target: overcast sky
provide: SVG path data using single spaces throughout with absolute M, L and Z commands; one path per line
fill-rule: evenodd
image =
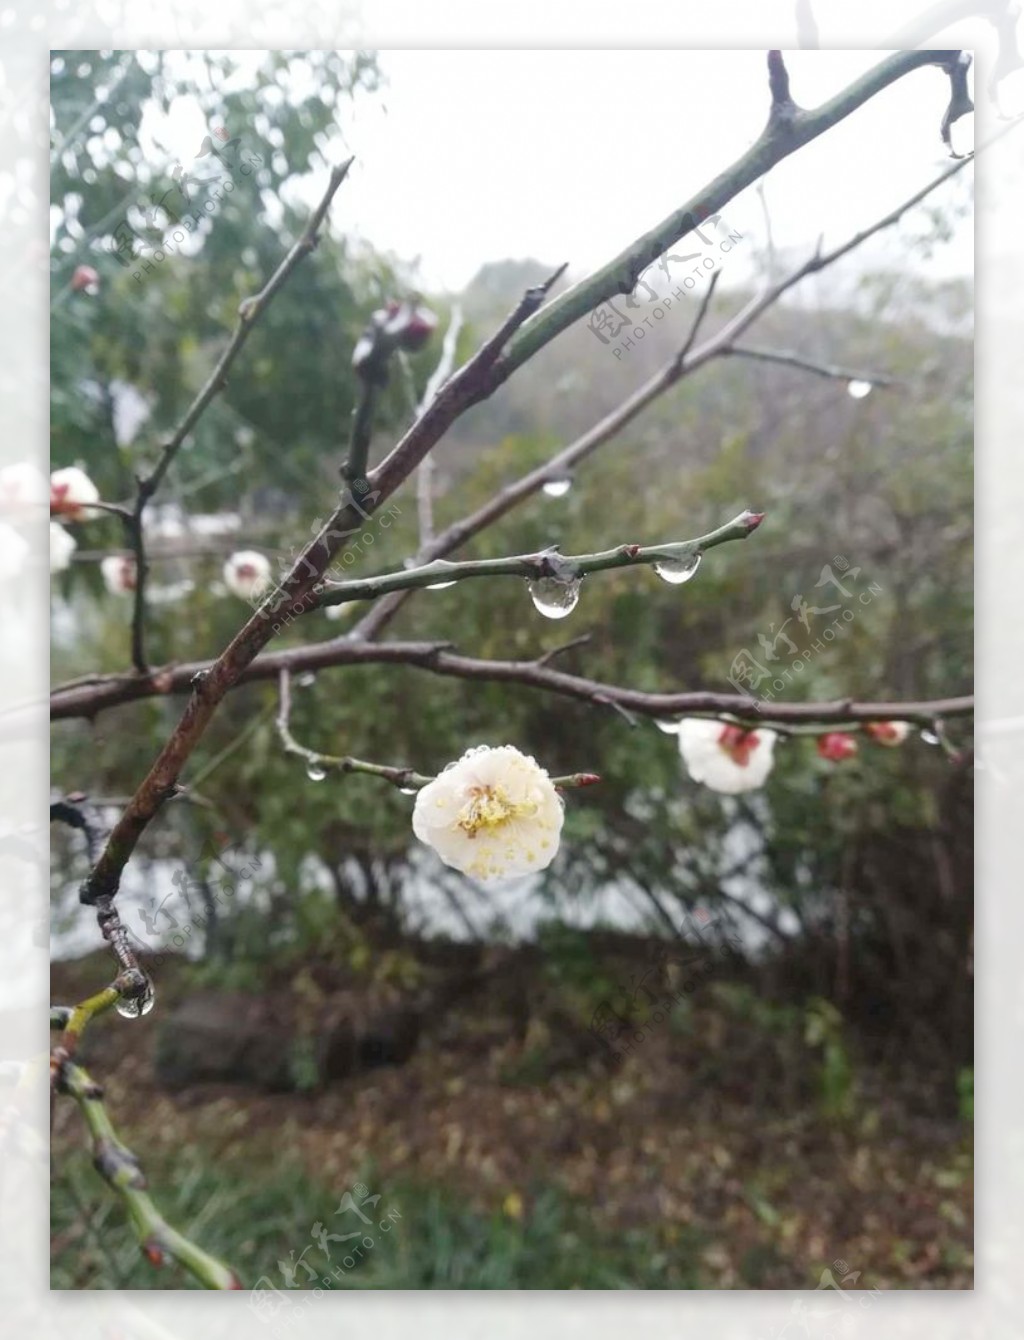
M 591 270 L 692 195 L 757 138 L 767 115 L 765 52 L 621 51 L 420 51 L 383 51 L 379 57 L 387 81 L 382 100 L 363 99 L 343 131 L 358 163 L 335 208 L 344 228 L 356 230 L 382 249 L 421 259 L 425 281 L 458 289 L 489 259 L 531 256 L 553 264 L 567 259 L 575 272 Z M 832 131 L 773 170 L 765 184 L 777 245 L 812 244 L 820 231 L 835 242 L 892 208 L 949 163 L 938 132 L 949 83 L 939 70 L 928 67 L 900 80 Z M 793 96 L 809 107 L 824 101 L 880 59 L 882 52 L 789 52 Z M 930 264 L 935 272 L 967 274 L 972 268 L 972 231 L 969 219 Z M 759 196 L 750 188 L 725 214 L 732 226 L 764 236 Z M 954 128 L 955 143 L 972 143 L 971 118 Z
M 554 265 L 566 260 L 576 275 L 592 270 L 685 201 L 747 148 L 763 128 L 769 106 L 764 51 L 386 50 L 378 53 L 385 83 L 381 94 L 360 97 L 348 113 L 332 158 L 354 152 L 357 161 L 333 208 L 335 225 L 405 259 L 420 258 L 424 286 L 458 290 L 489 260 L 532 257 Z M 889 211 L 949 165 L 938 129 L 948 97 L 948 78 L 933 66 L 898 81 L 828 133 L 773 169 L 764 184 L 777 247 L 812 247 L 820 232 L 833 244 Z M 800 51 L 787 53 L 794 97 L 806 107 L 822 103 L 884 57 L 877 51 Z M 972 271 L 973 231 L 969 214 L 950 242 L 918 267 L 931 274 L 968 274 Z M 181 98 L 160 139 L 186 160 L 207 129 L 198 107 Z M 762 204 L 751 187 L 723 215 L 729 225 L 761 243 L 765 233 Z M 905 263 L 906 248 L 893 233 L 858 255 L 857 265 L 885 258 Z M 724 278 L 743 277 L 753 250 L 739 247 Z M 954 126 L 954 144 L 969 148 L 973 141 L 973 117 Z M 942 198 L 963 198 L 969 189 L 970 168 Z M 326 167 L 304 190 L 312 204 L 325 185 Z

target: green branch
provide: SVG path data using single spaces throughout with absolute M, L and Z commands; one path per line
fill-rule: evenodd
M 192 1243 L 163 1219 L 146 1190 L 146 1180 L 137 1158 L 118 1136 L 102 1101 L 102 1090 L 79 1065 L 66 1061 L 61 1068 L 60 1089 L 76 1100 L 91 1137 L 94 1166 L 125 1206 L 144 1255 L 154 1265 L 161 1265 L 166 1256 L 174 1259 L 206 1288 L 223 1290 L 240 1289 L 242 1285 L 233 1271 Z
M 747 510 L 714 531 L 692 540 L 643 547 L 636 544 L 624 544 L 608 550 L 586 555 L 564 556 L 553 548 L 533 554 L 452 563 L 440 559 L 418 567 L 349 582 L 327 585 L 317 607 L 370 599 L 392 592 L 481 577 L 509 575 L 535 580 L 546 578 L 569 582 L 598 571 L 661 563 L 685 563 L 701 556 L 704 551 L 728 541 L 745 539 L 760 523 L 764 515 Z
M 568 327 L 610 298 L 631 293 L 643 271 L 708 216 L 722 210 L 734 197 L 799 148 L 829 130 L 893 82 L 927 64 L 948 64 L 952 52 L 935 50 L 900 52 L 883 60 L 829 101 L 814 110 L 803 110 L 791 103 L 773 102 L 772 113 L 761 135 L 748 151 L 653 228 L 602 267 L 558 296 L 525 323 L 500 362 L 507 376 Z M 772 70 L 773 93 L 778 71 Z

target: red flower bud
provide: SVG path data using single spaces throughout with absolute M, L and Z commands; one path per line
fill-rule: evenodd
M 876 743 L 889 747 L 899 746 L 906 739 L 910 729 L 908 723 L 901 721 L 886 721 L 865 724 L 864 730 Z
M 828 732 L 817 739 L 817 750 L 820 756 L 834 762 L 840 762 L 852 757 L 858 752 L 857 742 L 852 735 L 841 732 Z
M 78 292 L 83 291 L 91 295 L 99 292 L 100 280 L 100 275 L 93 267 L 86 265 L 79 265 L 72 274 L 71 287 L 73 291 Z

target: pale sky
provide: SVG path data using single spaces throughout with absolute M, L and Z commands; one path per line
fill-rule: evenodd
M 387 83 L 382 102 L 363 101 L 343 130 L 357 163 L 335 206 L 340 226 L 360 232 L 378 248 L 421 259 L 426 282 L 458 289 L 487 260 L 531 256 L 554 264 L 566 259 L 577 274 L 594 268 L 693 194 L 757 138 L 768 112 L 764 52 L 660 51 L 385 51 L 380 56 Z M 947 98 L 947 79 L 929 67 L 896 83 L 839 126 L 776 168 L 765 183 L 777 246 L 812 245 L 820 230 L 834 243 L 892 208 L 948 165 L 938 129 Z M 794 96 L 806 106 L 822 102 L 882 57 L 878 52 L 796 52 L 787 54 Z M 969 273 L 972 268 L 972 232 L 969 219 L 933 264 L 940 273 Z M 764 236 L 759 196 L 751 188 L 725 214 L 732 226 Z M 955 144 L 973 144 L 971 119 L 954 127 Z
M 407 260 L 420 256 L 424 286 L 458 290 L 489 260 L 532 257 L 553 265 L 565 260 L 576 275 L 596 267 L 695 193 L 756 138 L 767 116 L 768 98 L 764 51 L 389 50 L 379 53 L 386 87 L 352 107 L 332 157 L 355 153 L 356 162 L 333 207 L 335 225 Z M 948 80 L 930 66 L 901 79 L 837 127 L 772 170 L 765 187 L 777 247 L 811 247 L 820 231 L 833 244 L 892 209 L 949 164 L 938 128 L 948 96 Z M 787 52 L 793 96 L 806 107 L 821 103 L 883 57 L 875 51 Z M 934 274 L 969 274 L 973 268 L 973 232 L 969 216 L 922 270 Z M 186 158 L 206 130 L 198 108 L 180 100 L 161 140 Z M 760 198 L 751 187 L 723 215 L 730 226 L 761 242 L 765 228 Z M 903 258 L 898 238 L 890 235 L 862 257 Z M 973 145 L 973 117 L 953 127 L 957 147 Z M 963 199 L 973 168 L 945 190 Z M 311 203 L 323 189 L 326 168 L 306 188 Z M 738 251 L 732 274 L 740 277 L 750 258 Z

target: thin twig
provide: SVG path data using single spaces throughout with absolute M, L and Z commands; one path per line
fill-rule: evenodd
M 722 350 L 723 355 L 738 357 L 790 366 L 829 379 L 845 381 L 861 381 L 880 388 L 905 386 L 904 382 L 889 376 L 873 372 L 864 372 L 818 362 L 791 351 L 762 349 L 753 347 L 733 345 Z
M 148 569 L 143 526 L 143 516 L 147 505 L 159 488 L 175 457 L 208 406 L 227 384 L 228 373 L 258 322 L 274 297 L 298 265 L 317 245 L 320 230 L 334 196 L 345 178 L 352 164 L 351 160 L 331 170 L 327 189 L 299 237 L 261 291 L 241 302 L 235 330 L 208 378 L 196 395 L 176 429 L 163 444 L 156 464 L 149 474 L 138 476 L 135 501 L 126 525 L 129 544 L 135 559 L 135 583 L 132 625 L 132 661 L 137 673 L 144 676 L 149 670 L 145 649 L 145 591 Z
M 285 752 L 302 758 L 310 768 L 317 770 L 321 776 L 330 771 L 346 774 L 357 773 L 368 775 L 384 780 L 404 791 L 418 790 L 436 779 L 432 776 L 418 773 L 412 768 L 376 764 L 348 756 L 329 755 L 303 746 L 295 738 L 290 728 L 291 699 L 290 672 L 286 667 L 279 673 L 279 703 L 276 726 Z M 594 773 L 576 773 L 550 779 L 553 785 L 563 789 L 572 789 L 592 785 L 601 779 Z

